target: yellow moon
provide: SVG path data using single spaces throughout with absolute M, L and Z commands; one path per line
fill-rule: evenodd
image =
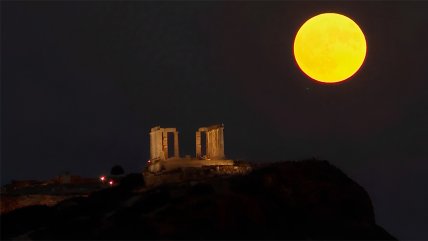
M 294 54 L 297 64 L 304 73 L 315 80 L 326 83 L 336 83 L 347 79 L 356 73 L 364 62 L 367 48 L 365 36 L 359 26 L 351 19 L 343 15 L 335 13 L 324 13 L 313 17 L 306 21 L 300 28 L 296 35 L 294 43 Z

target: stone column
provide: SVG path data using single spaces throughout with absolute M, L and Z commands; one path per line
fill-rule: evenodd
M 168 159 L 168 136 L 166 131 L 163 131 L 162 134 L 162 149 L 164 156 L 164 160 Z
M 202 132 L 198 131 L 196 133 L 196 158 L 199 158 L 201 155 L 201 133 Z
M 207 143 L 206 148 L 207 156 L 211 159 L 224 159 L 224 141 L 223 130 L 223 126 L 215 126 L 210 129 L 206 132 L 207 134 Z
M 212 151 L 213 147 L 212 149 L 213 142 L 212 137 L 212 133 L 211 131 L 207 131 L 206 134 L 206 154 L 207 158 L 211 158 L 212 156 Z
M 222 126 L 219 131 L 220 137 L 219 135 L 220 147 L 220 158 L 223 159 L 225 158 L 224 149 L 224 129 Z
M 174 131 L 174 157 L 179 158 L 179 145 L 178 132 L 176 131 Z
M 163 129 L 158 126 L 157 127 L 151 128 L 150 137 L 150 157 L 152 160 L 163 159 L 163 155 L 162 148 L 163 148 L 162 143 L 163 139 L 162 138 Z
M 219 129 L 217 128 L 213 130 L 212 131 L 213 139 L 212 155 L 213 159 L 219 159 Z
M 215 130 L 211 130 L 212 139 L 211 142 L 212 142 L 211 149 L 211 158 L 213 159 L 217 159 L 217 149 L 218 145 L 217 138 L 218 140 L 217 135 L 217 129 L 213 129 Z
M 163 159 L 164 158 L 162 150 L 163 147 L 162 142 L 163 142 L 162 135 L 163 134 L 162 130 L 157 130 L 155 134 L 155 158 L 159 159 Z
M 150 158 L 152 161 L 155 157 L 155 133 L 151 132 L 150 133 Z

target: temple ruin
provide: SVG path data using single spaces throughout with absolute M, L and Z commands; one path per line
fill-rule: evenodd
M 191 157 L 186 155 L 184 158 L 179 156 L 179 146 L 178 133 L 176 128 L 162 128 L 158 126 L 151 128 L 150 137 L 150 159 L 148 162 L 147 169 L 143 173 L 145 180 L 147 186 L 155 186 L 164 183 L 170 183 L 181 182 L 185 180 L 192 180 L 208 178 L 219 175 L 244 174 L 251 170 L 251 167 L 225 158 L 224 147 L 224 125 L 220 124 L 199 128 L 196 132 L 196 157 Z M 174 150 L 173 155 L 168 156 L 168 145 L 169 141 L 168 134 L 173 133 Z
M 156 127 L 151 128 L 150 137 L 150 159 L 153 160 L 166 160 L 169 158 L 168 153 L 168 133 L 173 133 L 174 135 L 174 152 L 173 157 L 178 158 L 179 158 L 179 146 L 178 133 L 176 129 L 177 128 L 160 128 L 160 126 L 156 126 Z
M 224 125 L 222 124 L 220 125 L 214 125 L 207 127 L 203 127 L 199 128 L 196 132 L 196 158 L 201 159 L 225 159 L 224 148 L 224 133 L 223 135 Z M 151 128 L 150 137 L 150 158 L 152 161 L 161 160 L 166 160 L 172 158 L 168 154 L 168 133 L 173 133 L 174 137 L 174 153 L 172 157 L 179 159 L 179 146 L 178 131 L 174 128 L 162 128 L 159 126 L 155 127 Z M 205 132 L 205 150 L 202 150 L 202 141 L 201 134 Z M 203 152 L 206 155 L 202 155 Z
M 225 159 L 224 150 L 224 137 L 223 132 L 224 128 L 223 124 L 221 125 L 215 125 L 207 127 L 200 127 L 196 133 L 196 157 L 202 159 Z M 206 147 L 205 154 L 206 152 L 205 158 L 202 154 L 201 133 L 206 132 Z

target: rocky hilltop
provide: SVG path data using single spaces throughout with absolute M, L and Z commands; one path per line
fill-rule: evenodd
M 163 185 L 150 189 L 144 188 L 144 181 L 139 174 L 128 176 L 119 186 L 95 192 L 88 196 L 65 200 L 52 207 L 44 206 L 33 206 L 15 210 L 1 216 L 1 239 L 77 239 L 198 239 L 345 239 L 374 240 L 395 239 L 376 223 L 372 203 L 366 191 L 341 171 L 326 161 L 309 160 L 305 161 L 274 163 L 254 168 L 251 173 L 239 176 L 217 177 L 203 180 Z
M 101 183 L 96 179 L 95 181 L 91 180 L 91 182 L 81 183 L 71 183 L 67 184 L 55 183 L 44 183 L 22 187 L 18 187 L 10 185 L 12 187 L 3 187 L 0 196 L 1 201 L 0 206 L 0 214 L 6 213 L 16 209 L 29 206 L 40 205 L 52 206 L 55 205 L 61 201 L 74 197 L 86 196 L 95 191 L 100 190 L 109 186 Z

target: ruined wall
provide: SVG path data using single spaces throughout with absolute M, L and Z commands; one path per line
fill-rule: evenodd
M 224 149 L 223 126 L 219 126 L 211 129 L 208 129 L 207 134 L 207 156 L 211 159 L 221 159 L 225 158 L 224 151 Z
M 161 160 L 165 160 L 165 154 L 163 150 L 163 144 L 162 146 L 163 140 L 163 129 L 162 131 L 160 127 L 155 127 L 151 129 L 150 136 L 150 158 L 151 160 L 155 160 L 159 159 Z
M 196 157 L 201 158 L 202 151 L 201 138 L 201 132 L 206 132 L 206 154 L 207 158 L 212 159 L 225 159 L 224 148 L 224 129 L 223 125 L 214 125 L 212 126 L 199 128 L 196 134 Z
M 173 156 L 177 158 L 179 157 L 179 146 L 178 133 L 176 129 L 177 128 L 160 128 L 160 126 L 156 126 L 156 127 L 151 128 L 150 137 L 150 159 L 153 160 L 166 160 L 171 157 L 169 156 L 168 155 L 168 133 L 173 133 L 174 135 L 174 152 Z

